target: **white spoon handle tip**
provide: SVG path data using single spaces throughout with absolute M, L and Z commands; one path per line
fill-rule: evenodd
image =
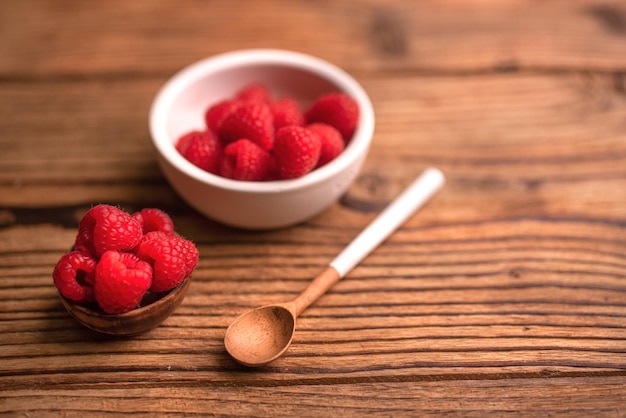
M 329 265 L 336 269 L 341 277 L 345 275 L 401 225 L 418 209 L 426 203 L 445 183 L 445 176 L 438 168 L 428 168 L 417 178 L 363 230 Z

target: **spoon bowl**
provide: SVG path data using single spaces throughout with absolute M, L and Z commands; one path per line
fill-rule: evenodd
M 283 354 L 291 344 L 295 330 L 297 316 L 319 298 L 403 223 L 437 191 L 444 184 L 444 176 L 439 170 L 432 168 L 426 170 L 344 249 L 321 274 L 317 276 L 301 294 L 291 302 L 260 307 L 240 315 L 227 329 L 224 339 L 225 348 L 234 359 L 243 365 L 253 367 L 265 365 L 275 360 Z
M 269 363 L 282 355 L 290 345 L 295 332 L 296 321 L 295 304 L 291 302 L 284 304 L 263 306 L 249 311 L 238 317 L 229 327 L 226 334 L 225 345 L 228 352 L 242 364 L 248 366 L 260 366 Z

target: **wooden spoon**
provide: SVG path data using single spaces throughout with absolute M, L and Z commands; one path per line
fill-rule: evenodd
M 401 225 L 439 189 L 445 181 L 444 176 L 438 169 L 430 168 L 426 170 L 338 255 L 320 275 L 316 277 L 304 291 L 294 300 L 286 303 L 263 306 L 249 311 L 239 316 L 227 329 L 224 340 L 226 350 L 235 360 L 244 365 L 252 367 L 265 365 L 281 356 L 290 346 L 296 328 L 296 319 L 305 309 L 319 298 Z

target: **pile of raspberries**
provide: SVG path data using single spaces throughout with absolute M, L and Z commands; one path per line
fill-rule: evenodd
M 341 154 L 355 131 L 359 116 L 358 106 L 353 98 L 341 92 L 328 93 L 319 97 L 303 112 L 295 99 L 288 97 L 273 99 L 267 87 L 260 83 L 251 83 L 237 92 L 234 97 L 220 101 L 210 106 L 204 113 L 206 129 L 187 132 L 175 141 L 175 147 L 188 161 L 208 172 L 232 179 L 246 181 L 265 181 L 289 179 L 300 177 L 325 164 Z
M 178 286 L 196 267 L 199 256 L 196 246 L 191 242 L 175 234 L 173 220 L 164 212 L 155 208 L 146 208 L 132 215 L 115 206 L 101 204 L 91 208 L 80 221 L 73 249 L 60 258 L 53 271 L 53 281 L 62 296 L 74 302 L 89 306 L 95 302 L 106 314 L 118 314 L 130 311 L 140 306 L 144 298 L 151 299 Z

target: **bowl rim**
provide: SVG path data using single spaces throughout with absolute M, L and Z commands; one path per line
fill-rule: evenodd
M 191 64 L 173 75 L 160 89 L 154 99 L 150 109 L 149 124 L 152 141 L 160 155 L 178 170 L 198 181 L 221 189 L 249 193 L 270 194 L 306 188 L 324 181 L 343 171 L 368 150 L 374 133 L 374 111 L 369 96 L 357 81 L 345 71 L 328 61 L 299 52 L 276 49 L 245 49 L 214 55 Z M 192 164 L 176 151 L 173 140 L 167 136 L 165 125 L 168 112 L 180 93 L 209 73 L 216 73 L 243 65 L 282 65 L 310 72 L 326 80 L 355 99 L 359 107 L 360 116 L 355 132 L 350 142 L 339 157 L 299 178 L 284 180 L 257 182 L 228 179 L 208 172 Z
M 109 314 L 97 309 L 93 309 L 78 302 L 72 301 L 58 292 L 59 297 L 64 308 L 77 323 L 100 334 L 119 337 L 131 337 L 145 333 L 159 326 L 179 308 L 185 298 L 193 277 L 189 275 L 179 285 L 168 291 L 156 301 L 120 314 Z
M 181 303 L 186 294 L 191 283 L 192 276 L 187 276 L 183 281 L 173 288 L 164 292 L 159 298 L 150 303 L 119 314 L 110 314 L 98 309 L 93 309 L 79 302 L 74 301 L 66 297 L 59 292 L 58 293 L 61 299 L 66 302 L 75 311 L 77 311 L 86 316 L 102 318 L 111 321 L 117 321 L 137 317 L 169 303 L 174 299 L 181 296 Z

